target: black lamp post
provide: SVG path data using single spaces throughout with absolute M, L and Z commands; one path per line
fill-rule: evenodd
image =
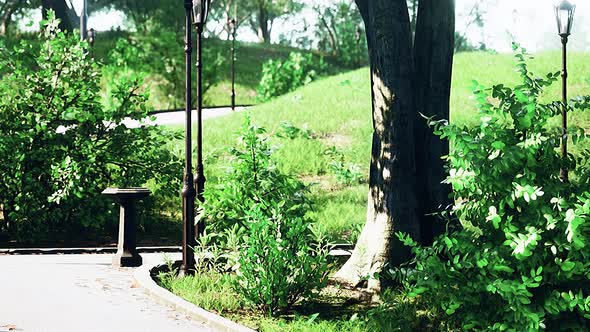
M 88 18 L 87 13 L 87 0 L 83 0 L 83 5 L 82 10 L 80 16 L 80 34 L 81 40 L 87 40 L 88 36 L 87 25 Z
M 235 91 L 235 60 L 236 62 L 235 53 L 236 30 L 237 21 L 234 17 L 228 21 L 232 38 L 231 51 L 231 110 L 235 112 L 235 104 L 236 106 L 235 100 L 236 96 Z
M 561 150 L 564 163 L 567 159 L 567 75 L 567 46 L 568 38 L 571 32 L 575 10 L 576 6 L 571 4 L 568 0 L 563 0 L 555 6 L 555 11 L 559 35 L 561 36 L 562 46 L 562 127 Z M 568 170 L 563 166 L 560 171 L 560 179 L 565 182 L 568 181 Z
M 185 81 L 185 113 L 186 117 L 185 126 L 185 167 L 183 177 L 183 185 L 181 193 L 183 201 L 183 243 L 182 245 L 183 259 L 180 273 L 186 275 L 193 275 L 195 266 L 194 250 L 195 244 L 195 227 L 194 223 L 195 217 L 195 203 L 196 191 L 193 184 L 192 165 L 192 96 L 191 92 L 192 70 L 191 56 L 192 52 L 191 36 L 192 22 L 192 8 L 193 4 L 191 0 L 184 0 L 185 14 L 185 72 L 186 76 Z
M 204 202 L 203 194 L 206 180 L 204 174 L 202 151 L 202 103 L 203 99 L 202 92 L 202 35 L 209 11 L 211 0 L 193 0 L 193 23 L 196 27 L 197 33 L 197 64 L 196 62 L 197 70 L 197 126 L 197 163 L 195 181 L 196 194 L 199 201 Z M 203 233 L 204 227 L 202 219 L 197 226 L 195 235 L 197 236 Z

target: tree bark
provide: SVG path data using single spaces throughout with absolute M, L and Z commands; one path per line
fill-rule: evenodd
M 374 128 L 370 171 L 367 222 L 360 236 L 352 256 L 334 277 L 335 280 L 355 286 L 359 285 L 363 279 L 369 276 L 368 288 L 378 290 L 381 286 L 379 280 L 371 277 L 376 273 L 380 273 L 386 263 L 398 265 L 410 257 L 408 248 L 401 246 L 395 235 L 398 231 L 407 233 L 416 239 L 420 234 L 414 191 L 416 180 L 416 171 L 414 161 L 413 127 L 414 123 L 413 70 L 411 31 L 407 5 L 405 0 L 355 0 L 365 23 L 371 64 L 373 103 L 373 120 Z
M 420 243 L 431 244 L 434 236 L 444 229 L 433 217 L 424 215 L 439 210 L 439 206 L 448 202 L 449 188 L 440 183 L 445 178 L 444 166 L 441 156 L 448 154 L 448 144 L 433 135 L 425 120 L 418 113 L 448 119 L 451 73 L 454 42 L 454 0 L 420 0 L 416 36 L 413 44 L 409 13 L 406 0 L 355 0 L 365 24 L 371 68 L 372 108 L 374 129 L 370 170 L 367 220 L 351 257 L 333 277 L 336 281 L 357 287 L 369 276 L 368 288 L 377 291 L 385 285 L 372 276 L 382 271 L 385 265 L 398 266 L 410 258 L 410 252 L 395 236 L 395 232 L 404 232 Z
M 51 9 L 55 11 L 56 16 L 60 21 L 59 28 L 63 31 L 72 31 L 78 27 L 79 22 L 79 18 L 76 13 L 74 9 L 68 7 L 65 0 L 42 0 L 42 15 L 44 20 L 47 16 L 47 10 Z
M 450 118 L 450 107 L 449 109 L 454 46 L 455 19 L 454 8 L 454 0 L 420 0 L 419 6 L 414 48 L 416 110 L 415 114 L 414 135 L 418 180 L 417 185 L 418 211 L 421 221 L 421 242 L 425 245 L 430 245 L 436 236 L 443 232 L 445 225 L 443 220 L 432 214 L 440 211 L 452 203 L 449 197 L 451 193 L 450 185 L 441 183 L 446 177 L 444 162 L 441 157 L 449 154 L 449 147 L 448 140 L 441 140 L 428 126 L 427 121 L 422 115 L 440 120 Z
M 270 44 L 270 31 L 269 16 L 267 11 L 263 4 L 259 5 L 257 17 L 258 23 L 257 32 L 260 43 Z

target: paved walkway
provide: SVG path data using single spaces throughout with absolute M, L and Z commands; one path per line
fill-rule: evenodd
M 184 111 L 179 111 L 175 112 L 170 112 L 155 114 L 155 121 L 147 121 L 147 124 L 152 125 L 184 125 L 186 116 Z M 225 116 L 231 114 L 232 112 L 231 108 L 227 107 L 228 108 L 211 108 L 203 109 L 202 116 L 203 120 Z M 130 128 L 140 127 L 140 122 L 128 119 L 127 119 L 123 122 Z M 196 123 L 197 116 L 196 115 L 196 110 L 193 110 L 192 115 L 193 123 Z M 239 112 L 248 108 L 246 107 L 236 107 L 235 112 Z
M 112 255 L 96 254 L 80 255 L 0 255 L 0 332 L 3 325 L 16 325 L 16 331 L 79 332 L 116 332 L 120 331 L 131 332 L 161 331 L 165 332 L 188 331 L 211 331 L 211 328 L 175 312 L 170 308 L 156 303 L 132 283 L 133 268 L 115 268 L 110 265 Z M 142 254 L 145 263 L 162 261 L 162 254 Z M 170 254 L 171 259 L 179 259 L 179 254 Z

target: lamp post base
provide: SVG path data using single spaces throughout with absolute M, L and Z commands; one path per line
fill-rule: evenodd
M 138 267 L 142 265 L 142 257 L 136 252 L 133 253 L 129 252 L 120 252 L 118 251 L 115 255 L 112 260 L 112 265 L 116 267 Z

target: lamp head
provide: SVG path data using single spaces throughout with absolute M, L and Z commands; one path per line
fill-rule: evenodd
M 193 24 L 194 24 L 201 27 L 205 25 L 207 19 L 210 6 L 211 2 L 211 0 L 193 0 L 193 5 L 192 9 L 193 15 Z
M 96 30 L 92 28 L 90 28 L 88 32 L 88 41 L 90 45 L 93 45 L 95 41 L 96 35 Z
M 559 36 L 566 37 L 570 35 L 572 30 L 574 14 L 575 12 L 576 6 L 572 4 L 567 0 L 563 0 L 555 5 L 555 12 L 557 23 Z

